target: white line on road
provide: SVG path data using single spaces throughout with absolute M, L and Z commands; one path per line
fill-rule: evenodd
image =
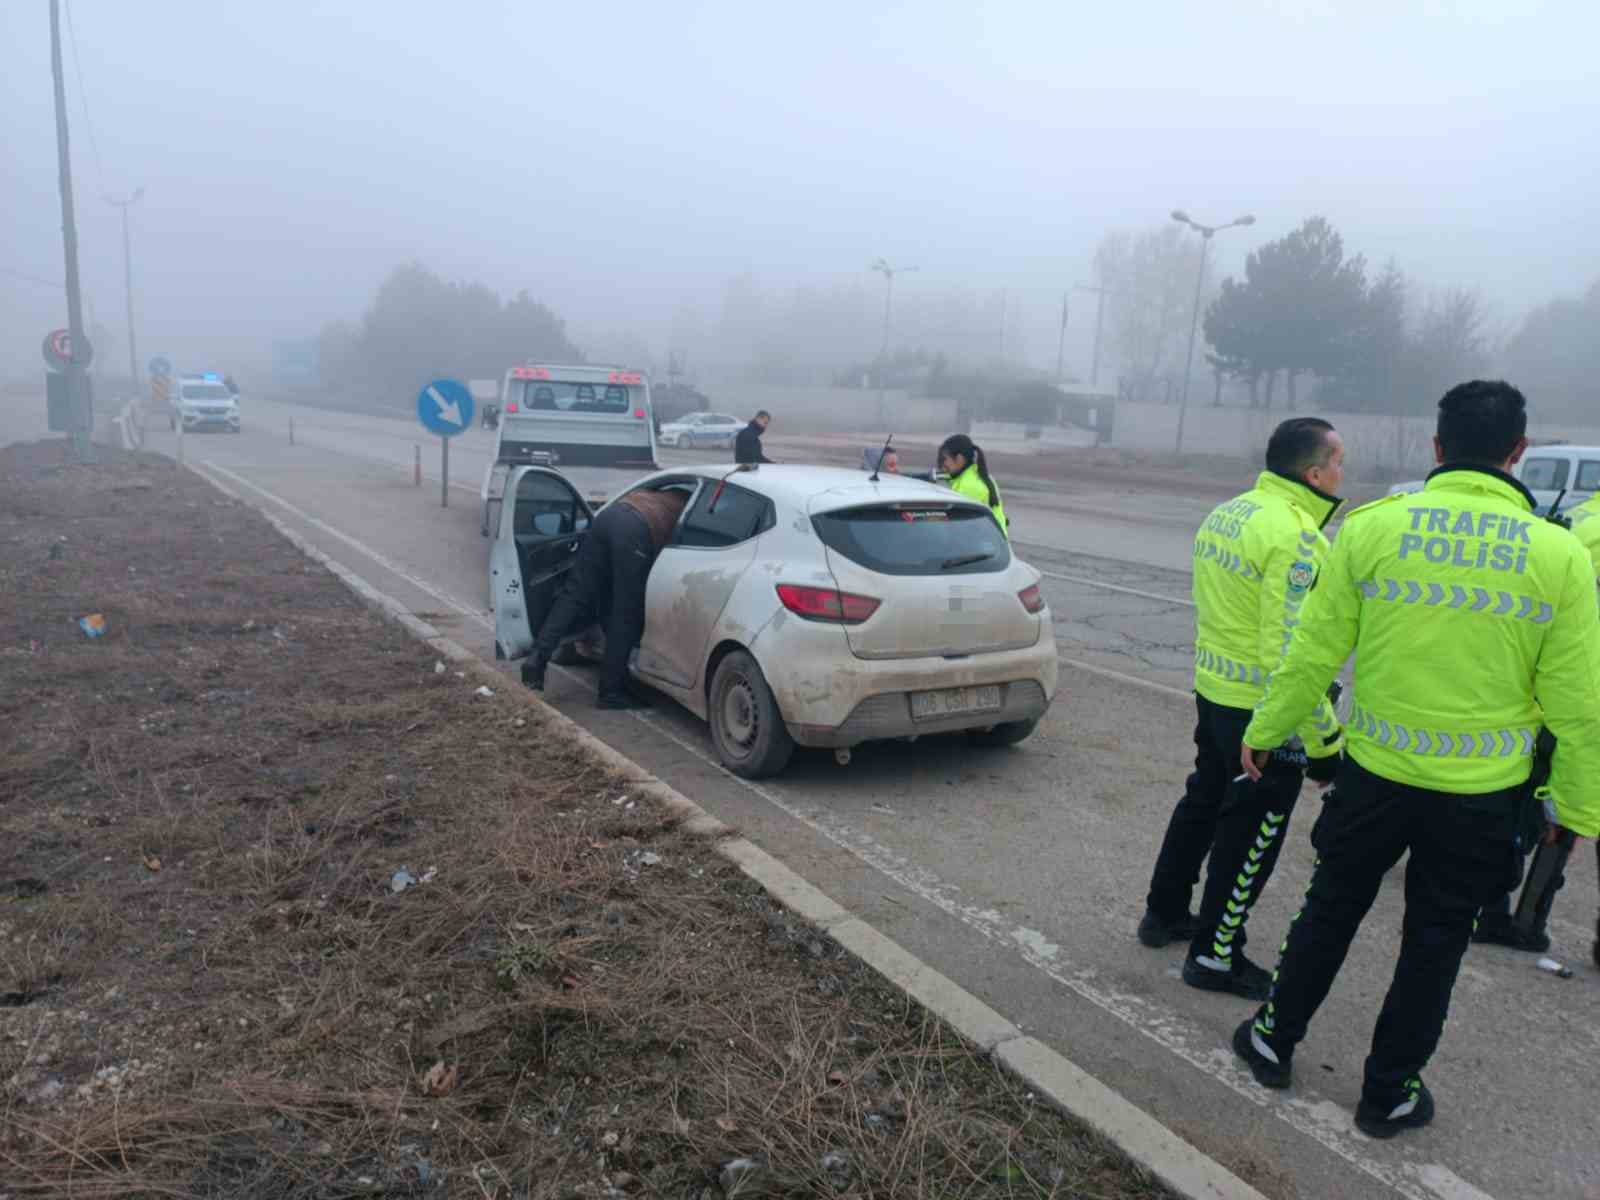
M 1121 585 L 1108 583 L 1085 577 L 1047 571 L 1034 567 L 1044 577 L 1117 592 L 1191 608 L 1196 607 L 1191 600 L 1172 597 Z
M 1067 666 L 1093 674 L 1114 679 L 1188 701 L 1193 695 L 1193 691 L 1178 688 L 1151 680 L 1058 655 L 1058 661 Z

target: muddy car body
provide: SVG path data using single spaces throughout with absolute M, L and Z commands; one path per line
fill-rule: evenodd
M 994 745 L 1026 738 L 1052 701 L 1058 677 L 1051 617 L 1040 593 L 1038 573 L 1015 557 L 989 510 L 930 482 L 831 468 L 771 465 L 730 470 L 725 464 L 657 472 L 632 486 L 688 492 L 684 514 L 648 577 L 645 632 L 630 671 L 707 721 L 718 756 L 731 770 L 752 777 L 780 772 L 795 745 L 845 749 L 872 740 L 962 732 Z M 551 467 L 513 468 L 490 559 L 499 657 L 524 657 L 593 516 L 575 487 Z

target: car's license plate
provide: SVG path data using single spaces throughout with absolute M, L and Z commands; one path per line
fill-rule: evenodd
M 912 717 L 919 720 L 1001 709 L 1001 691 L 999 685 L 990 685 L 911 693 Z

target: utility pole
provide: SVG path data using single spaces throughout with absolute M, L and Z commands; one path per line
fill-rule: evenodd
M 88 355 L 82 316 L 68 130 L 60 33 L 60 0 L 50 0 L 51 51 L 65 266 L 65 282 L 71 355 L 65 373 L 74 429 L 70 435 L 73 455 L 81 462 L 92 462 L 90 436 L 92 413 L 86 370 Z
M 1176 210 L 1171 214 L 1172 219 L 1193 229 L 1202 235 L 1202 252 L 1197 276 L 1185 371 L 1180 401 L 1175 447 L 1175 452 L 1181 456 L 1189 385 L 1201 294 L 1205 275 L 1206 261 L 1210 241 L 1216 233 L 1226 229 L 1254 224 L 1255 218 L 1251 215 L 1242 216 L 1227 224 L 1218 226 L 1207 226 L 1194 221 L 1182 210 Z
M 894 267 L 885 259 L 880 257 L 871 264 L 870 269 L 883 275 L 886 281 L 885 302 L 881 349 L 878 373 L 878 425 L 887 428 L 886 397 L 886 374 L 888 363 L 891 330 L 893 282 L 897 273 L 918 271 L 918 267 Z
M 1061 385 L 1062 379 L 1064 356 L 1064 346 L 1068 323 L 1070 293 L 1063 293 L 1062 316 L 1058 341 L 1058 353 L 1055 374 L 1055 381 L 1057 385 Z
M 1104 286 L 1076 285 L 1076 289 L 1097 294 L 1097 309 L 1091 368 L 1091 388 L 1098 389 L 1098 376 L 1101 354 L 1105 295 L 1111 290 Z
M 107 202 L 121 210 L 125 260 L 125 277 L 130 376 L 136 404 L 140 402 L 142 390 L 137 354 L 131 264 L 131 247 L 129 227 L 129 208 L 141 200 L 144 189 L 140 186 L 129 198 L 121 199 L 106 195 Z

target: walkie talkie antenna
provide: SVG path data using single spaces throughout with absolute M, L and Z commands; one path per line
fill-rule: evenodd
M 876 459 L 873 472 L 869 479 L 872 482 L 879 482 L 879 474 L 883 462 L 889 452 L 892 441 L 893 434 L 891 432 L 887 437 L 883 447 Z

